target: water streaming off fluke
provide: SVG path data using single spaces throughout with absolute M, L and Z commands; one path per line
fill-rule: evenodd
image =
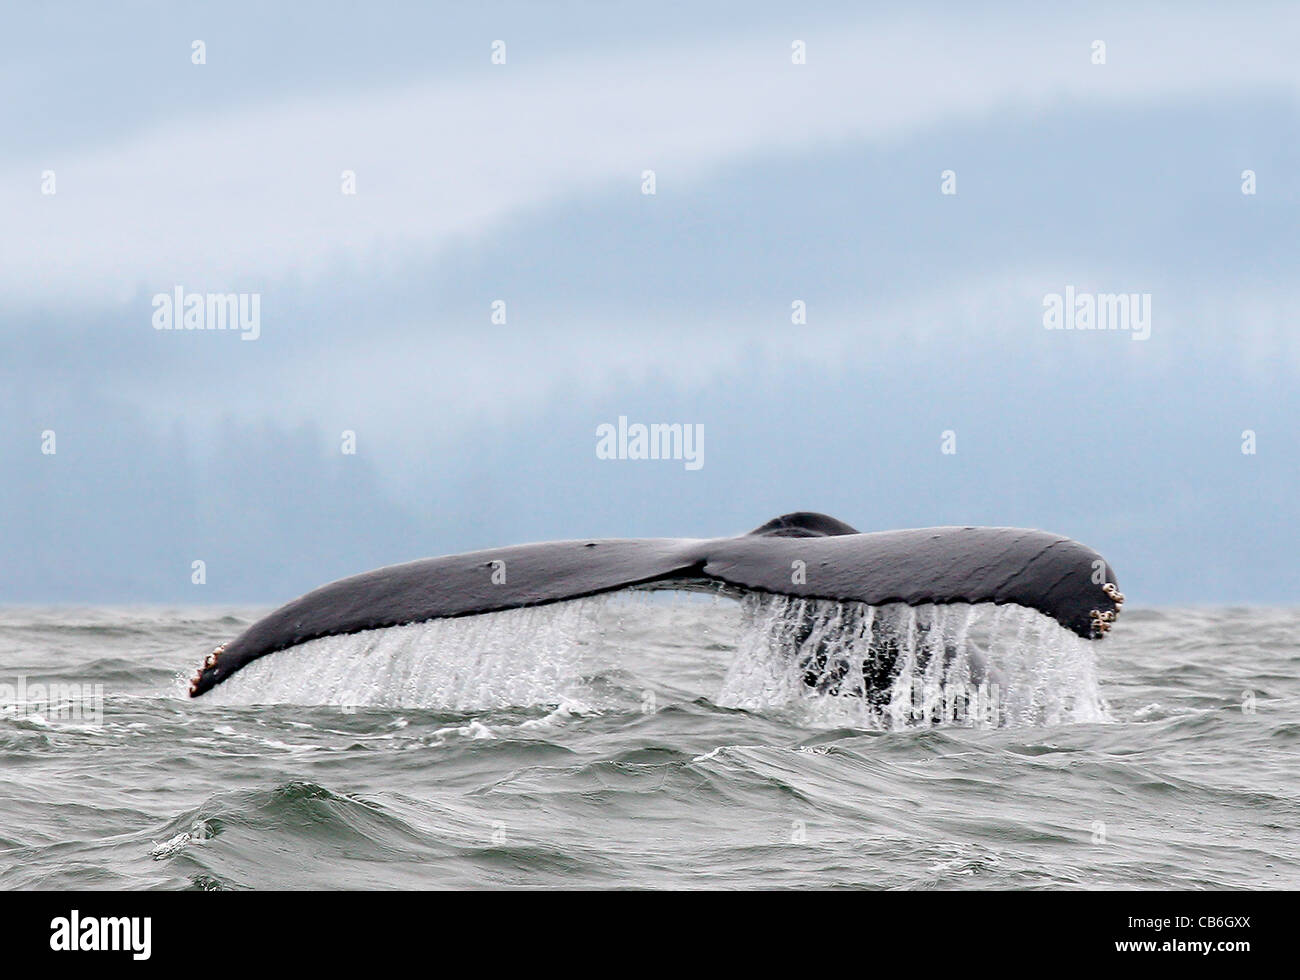
M 597 633 L 597 623 L 604 596 L 559 603 L 321 638 L 257 660 L 212 692 L 211 701 L 226 704 L 283 703 L 378 707 L 426 708 L 460 712 L 559 704 L 569 700 L 581 686 L 585 647 Z
M 754 593 L 735 603 L 718 599 L 710 613 L 719 625 L 710 644 L 701 643 L 693 655 L 716 660 L 725 673 L 714 689 L 697 692 L 722 706 L 758 712 L 793 712 L 800 724 L 888 729 L 949 725 L 984 727 L 1046 725 L 1107 720 L 1091 645 L 1037 612 L 1016 605 L 869 605 Z M 262 658 L 213 691 L 211 700 L 222 704 L 283 703 L 419 708 L 466 712 L 589 701 L 592 674 L 618 667 L 620 652 L 629 646 L 619 609 L 640 608 L 659 632 L 672 631 L 670 605 L 633 592 L 323 638 Z M 644 700 L 644 692 L 630 690 L 628 701 Z
M 888 729 L 931 726 L 1010 727 L 1106 721 L 1107 715 L 1098 682 L 1093 646 L 1036 611 L 1012 604 L 874 605 L 755 594 L 742 600 L 742 627 L 734 661 L 718 696 L 719 704 L 750 710 L 795 709 L 807 723 Z

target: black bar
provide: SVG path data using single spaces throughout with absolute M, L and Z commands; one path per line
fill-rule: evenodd
M 286 892 L 182 893 L 29 892 L 0 894 L 0 935 L 9 968 L 33 960 L 44 966 L 118 964 L 128 969 L 213 964 L 336 968 L 344 964 L 374 964 L 416 955 L 422 971 L 486 968 L 513 961 L 548 970 L 680 963 L 692 947 L 729 972 L 747 959 L 767 968 L 789 953 L 812 969 L 818 956 L 858 956 L 864 964 L 890 962 L 928 972 L 1034 963 L 1044 970 L 1099 962 L 1183 969 L 1200 960 L 1219 970 L 1281 963 L 1295 943 L 1289 932 L 1294 893 L 1012 892 L 976 893 L 791 892 L 723 893 L 495 891 L 491 892 L 361 893 Z M 83 934 L 87 918 L 149 917 L 149 957 L 136 959 L 132 950 L 52 950 L 60 919 L 70 923 L 75 908 Z

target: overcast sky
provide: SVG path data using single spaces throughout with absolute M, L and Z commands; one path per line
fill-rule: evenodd
M 1300 387 L 1300 8 L 1107 5 L 1065 14 L 1025 2 L 974 15 L 965 6 L 625 4 L 13 5 L 0 45 L 0 407 L 0 600 L 277 603 L 332 578 L 413 557 L 565 536 L 710 536 L 742 532 L 788 509 L 822 509 L 864 530 L 960 523 L 1037 526 L 1079 538 L 1109 559 L 1137 603 L 1297 601 Z M 705 463 L 597 459 L 596 427 L 618 419 L 703 425 Z M 261 333 L 154 330 L 154 296 L 175 291 L 258 294 Z M 1044 297 L 1075 292 L 1150 294 L 1150 333 L 1045 330 Z M 207 584 L 191 583 L 192 561 L 206 562 Z

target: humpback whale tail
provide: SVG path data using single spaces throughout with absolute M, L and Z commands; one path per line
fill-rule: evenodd
M 849 606 L 941 607 L 961 604 L 1015 605 L 1038 612 L 1083 639 L 1098 639 L 1109 630 L 1123 602 L 1110 567 L 1096 552 L 1073 540 L 1041 531 L 1011 528 L 949 527 L 863 533 L 828 515 L 800 511 L 780 516 L 741 536 L 715 539 L 602 539 L 538 543 L 421 560 L 374 570 L 324 585 L 269 614 L 208 656 L 189 686 L 190 697 L 201 696 L 255 660 L 327 637 L 547 604 L 634 588 L 720 591 L 734 597 L 758 595 L 799 603 L 800 610 L 822 601 Z M 861 654 L 875 665 L 854 690 L 865 697 L 887 683 L 899 660 L 896 640 L 878 632 L 860 632 Z M 808 685 L 821 688 L 826 664 L 807 643 L 815 624 L 810 618 L 788 634 L 810 660 Z

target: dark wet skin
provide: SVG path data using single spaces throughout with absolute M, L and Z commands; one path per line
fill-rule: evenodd
M 944 527 L 865 533 L 827 515 L 802 512 L 783 515 L 742 536 L 714 539 L 604 539 L 538 543 L 423 560 L 378 569 L 325 585 L 276 610 L 212 652 L 194 677 L 189 693 L 196 698 L 256 659 L 320 638 L 570 600 L 630 588 L 704 589 L 731 595 L 762 594 L 866 604 L 1009 603 L 1036 609 L 1082 637 L 1097 638 L 1110 628 L 1122 600 L 1109 567 L 1092 549 L 1062 536 L 1023 528 Z M 864 668 L 870 692 L 886 689 L 876 684 L 896 671 L 899 640 L 875 635 Z

